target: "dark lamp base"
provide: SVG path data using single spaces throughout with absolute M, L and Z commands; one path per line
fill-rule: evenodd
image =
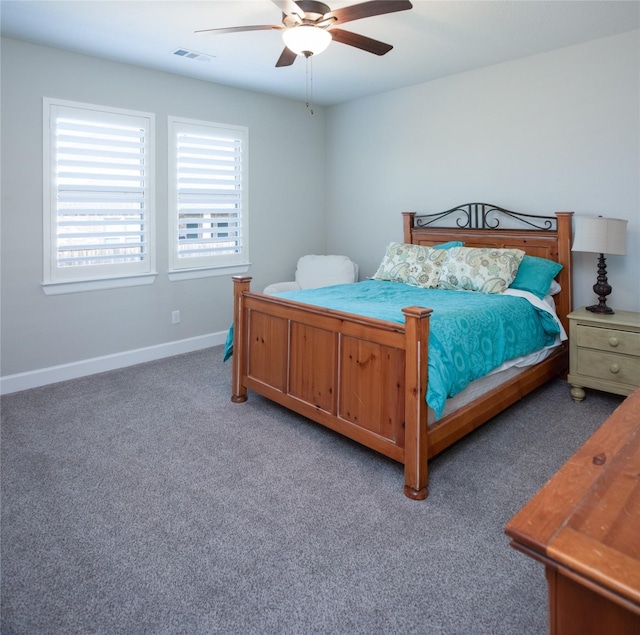
M 600 314 L 614 314 L 613 310 L 605 304 L 600 304 L 596 305 L 593 305 L 585 307 L 588 311 Z
M 587 310 L 599 314 L 612 314 L 615 312 L 606 305 L 606 297 L 611 294 L 612 290 L 611 286 L 608 283 L 606 271 L 606 261 L 603 254 L 601 253 L 598 260 L 598 272 L 597 281 L 593 288 L 594 293 L 598 296 L 599 304 L 586 307 Z

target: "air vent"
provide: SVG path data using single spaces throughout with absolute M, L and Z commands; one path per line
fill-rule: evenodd
M 182 48 L 179 48 L 173 51 L 174 55 L 188 59 L 204 62 L 209 62 L 214 57 L 200 53 Z

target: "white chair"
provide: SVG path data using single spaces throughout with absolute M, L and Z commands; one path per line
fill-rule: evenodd
M 264 289 L 263 294 L 274 294 L 287 291 L 315 288 L 339 284 L 352 283 L 358 281 L 358 265 L 345 256 L 335 255 L 305 255 L 298 260 L 295 276 L 295 281 L 280 282 L 269 285 Z

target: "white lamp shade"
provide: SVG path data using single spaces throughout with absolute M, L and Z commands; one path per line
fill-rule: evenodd
M 575 233 L 572 250 L 580 252 L 588 252 L 601 254 L 626 255 L 626 232 L 627 220 L 601 217 L 575 216 Z
M 317 27 L 305 25 L 291 27 L 283 32 L 283 39 L 288 49 L 297 54 L 316 55 L 320 53 L 326 49 L 332 40 L 330 33 L 325 29 Z

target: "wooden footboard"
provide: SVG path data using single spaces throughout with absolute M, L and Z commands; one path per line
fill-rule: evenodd
M 247 399 L 247 391 L 252 390 L 351 439 L 404 464 L 404 493 L 415 500 L 427 497 L 427 464 L 428 460 L 545 382 L 568 371 L 568 352 L 566 344 L 544 361 L 523 371 L 511 380 L 429 427 L 426 401 L 429 324 L 431 309 L 418 307 L 404 308 L 405 324 L 398 324 L 331 310 L 252 292 L 249 276 L 234 276 L 234 322 L 232 400 L 240 403 Z M 404 240 L 408 243 L 430 245 L 453 240 L 463 240 L 467 246 L 520 248 L 530 255 L 559 261 L 564 266 L 558 278 L 562 289 L 555 298 L 558 315 L 566 327 L 566 316 L 571 309 L 571 212 L 557 212 L 555 217 L 538 217 L 510 212 L 490 205 L 473 203 L 435 215 L 418 217 L 413 213 L 404 213 Z M 524 229 L 501 228 L 495 214 L 507 215 L 509 221 L 524 224 Z M 454 219 L 454 227 L 431 226 L 443 218 L 461 214 L 464 220 Z
M 427 383 L 427 356 L 430 308 L 406 307 L 404 325 L 319 308 L 251 292 L 249 276 L 234 276 L 234 340 L 232 398 L 234 402 L 244 402 L 250 389 L 343 435 L 404 464 L 405 468 L 405 495 L 420 500 L 427 496 L 427 460 L 428 452 L 426 391 Z

